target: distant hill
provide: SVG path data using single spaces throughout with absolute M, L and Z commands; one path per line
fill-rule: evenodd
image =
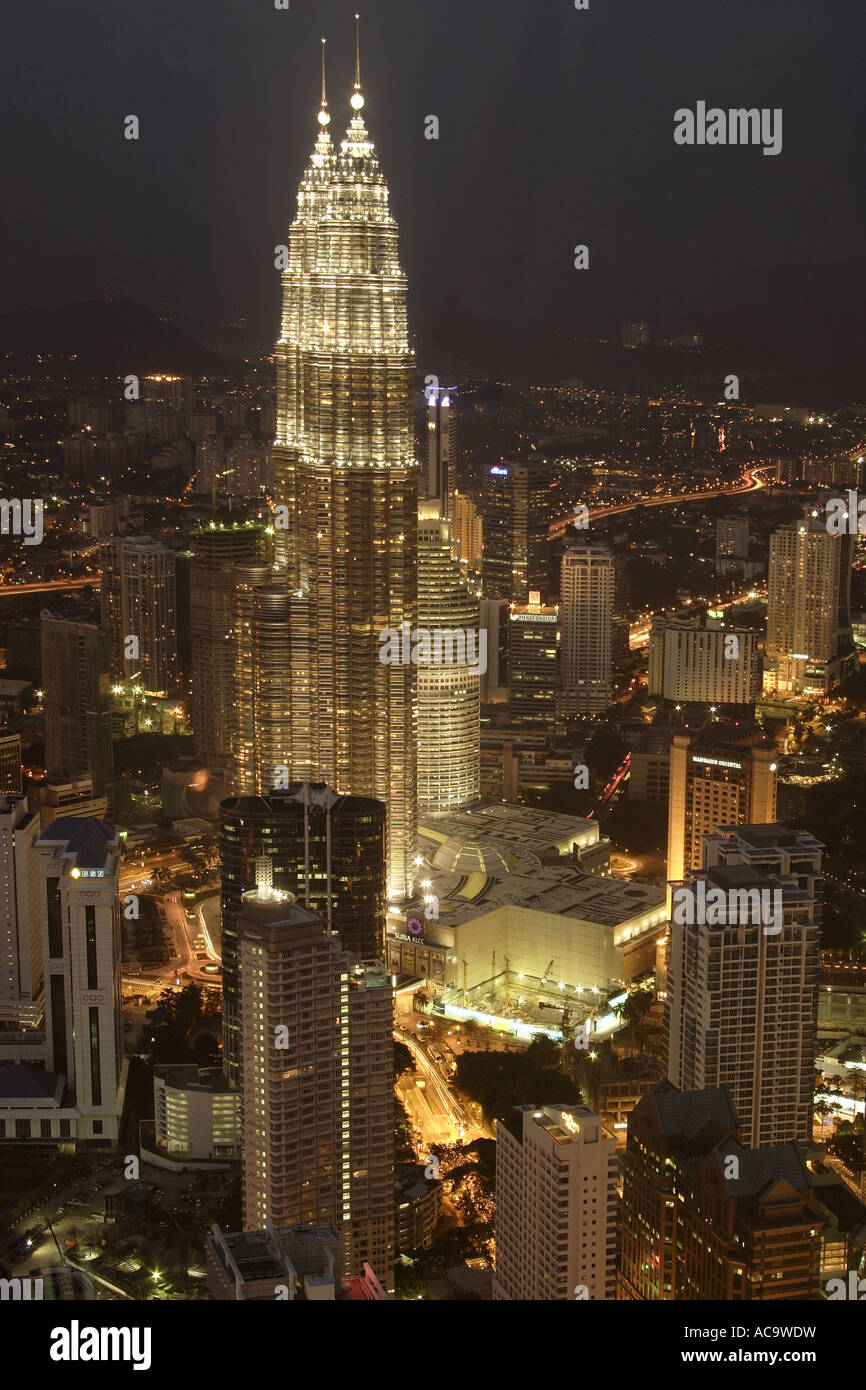
M 70 374 L 105 375 L 147 374 L 157 372 L 173 374 L 238 376 L 242 365 L 199 344 L 171 322 L 167 322 L 130 300 L 86 301 L 53 308 L 33 309 L 0 314 L 0 354 L 5 355 L 5 368 L 39 366 L 38 358 L 40 354 L 47 374 L 57 375 L 58 358 L 68 359 L 63 368 Z

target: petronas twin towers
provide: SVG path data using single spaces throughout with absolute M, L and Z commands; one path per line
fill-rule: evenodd
M 414 356 L 408 344 L 405 277 L 398 261 L 397 228 L 389 208 L 389 194 L 362 116 L 364 101 L 357 64 L 350 122 L 339 149 L 331 142 L 324 78 L 318 136 L 299 190 L 297 216 L 290 230 L 288 266 L 284 271 L 281 332 L 275 348 L 277 379 L 277 433 L 274 447 L 277 575 L 285 590 L 282 652 L 286 659 L 279 742 L 271 745 L 265 760 L 287 764 L 291 779 L 325 781 L 339 791 L 382 799 L 388 807 L 388 892 L 398 899 L 411 892 L 416 823 L 416 699 L 413 666 L 380 664 L 378 632 L 416 622 L 417 492 L 418 468 L 414 454 L 412 400 Z M 274 774 L 259 761 L 257 780 L 269 781 Z

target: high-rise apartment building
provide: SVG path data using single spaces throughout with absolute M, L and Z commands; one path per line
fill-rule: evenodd
M 680 880 L 687 871 L 702 867 L 703 837 L 720 824 L 756 824 L 774 822 L 776 814 L 777 768 L 775 748 L 764 743 L 756 725 L 717 722 L 695 732 L 679 732 L 674 735 L 669 758 L 668 834 L 667 866 L 668 880 Z
M 564 552 L 561 573 L 561 618 L 562 630 L 560 679 L 565 714 L 597 713 L 610 704 L 613 619 L 616 577 L 612 554 L 605 544 L 588 542 Z
M 556 718 L 558 675 L 558 637 L 559 611 L 557 607 L 542 605 L 538 591 L 531 591 L 528 604 L 511 604 L 509 612 L 509 716 L 513 724 L 553 726 Z
M 705 628 L 700 627 L 697 618 L 660 613 L 653 616 L 650 634 L 648 693 L 674 703 L 702 703 L 730 710 L 746 710 L 754 705 L 758 693 L 760 673 L 757 632 L 743 628 L 723 628 L 719 617 L 709 615 Z
M 362 962 L 344 948 L 319 915 L 270 887 L 264 874 L 257 889 L 246 895 L 236 916 L 240 988 L 240 1063 L 243 1104 L 243 1219 L 247 1229 L 332 1222 L 342 1233 L 343 1273 L 347 1275 L 369 1262 L 387 1289 L 393 1287 L 394 1223 L 392 989 L 385 966 Z
M 416 672 L 411 663 L 381 663 L 379 633 L 415 625 L 418 467 L 414 454 L 412 389 L 415 363 L 407 331 L 406 280 L 398 259 L 397 226 L 389 208 L 388 190 L 361 113 L 364 103 L 357 71 L 349 128 L 338 150 L 327 133 L 331 118 L 323 94 L 319 135 L 300 186 L 297 215 L 289 234 L 289 261 L 282 275 L 283 313 L 275 354 L 277 382 L 277 428 L 274 449 L 275 503 L 288 509 L 288 530 L 277 533 L 278 553 L 300 606 L 292 622 L 292 657 L 285 685 L 292 739 L 288 761 L 292 776 L 323 780 L 338 790 L 380 799 L 388 806 L 388 889 L 398 900 L 412 892 L 416 829 Z
M 0 800 L 0 1045 L 5 1031 L 18 1031 L 37 1027 L 42 1017 L 43 1003 L 42 923 L 37 887 L 34 848 L 39 832 L 39 817 L 29 811 L 26 798 L 5 794 Z
M 822 900 L 821 846 L 811 835 L 776 825 L 722 826 L 705 840 L 704 867 L 675 888 L 668 953 L 665 1020 L 667 1075 L 675 1086 L 687 1091 L 727 1085 L 739 1117 L 742 1143 L 751 1148 L 811 1138 Z M 723 905 L 721 911 L 710 905 L 710 890 Z
M 716 522 L 716 568 L 723 573 L 742 567 L 742 562 L 748 559 L 749 547 L 749 520 L 747 516 L 719 517 Z
M 237 700 L 235 643 L 232 639 L 237 587 L 243 578 L 237 567 L 256 562 L 267 562 L 269 555 L 269 538 L 264 527 L 257 524 L 234 524 L 204 527 L 191 536 L 190 584 L 191 711 L 197 758 L 207 766 L 230 767 L 232 762 Z
M 111 793 L 113 775 L 113 757 L 111 715 L 110 647 L 108 636 L 94 625 L 63 620 L 44 612 L 41 621 L 44 698 L 46 772 L 49 779 L 64 782 L 83 773 L 90 777 L 94 795 L 102 796 Z
M 101 625 L 110 637 L 112 677 L 116 679 L 140 678 L 139 685 L 142 690 L 167 693 L 177 680 L 177 614 L 174 552 L 148 536 L 105 539 L 100 543 L 101 585 Z
M 463 635 L 462 646 L 454 640 L 443 654 L 466 657 L 463 661 L 417 661 L 418 734 L 418 804 L 420 812 L 455 811 L 471 804 L 480 798 L 480 686 L 487 653 L 482 660 L 479 639 L 479 604 L 457 562 L 449 521 L 439 514 L 440 500 L 420 503 L 418 530 L 418 630 Z
M 26 1045 L 14 1062 L 0 1069 L 0 1140 L 38 1142 L 70 1151 L 109 1148 L 118 1143 L 126 1077 L 122 1030 L 120 905 L 117 896 L 122 844 L 114 830 L 97 819 L 57 819 L 26 848 L 28 889 L 34 885 L 41 928 L 41 965 L 44 972 L 44 1029 L 36 1046 Z M 31 972 L 36 953 L 31 946 Z
M 854 536 L 829 534 L 821 518 L 810 517 L 779 529 L 770 537 L 767 621 L 764 669 L 764 690 L 787 695 L 819 694 L 831 690 L 853 672 L 854 650 L 851 626 L 850 597 Z
M 508 1119 L 497 1122 L 496 1187 L 496 1261 L 493 1300 L 525 1301 L 614 1300 L 615 1294 L 616 1165 L 614 1136 L 605 1131 L 601 1117 L 583 1105 L 518 1106 Z
M 549 544 L 548 535 L 551 516 L 550 490 L 553 482 L 553 470 L 545 462 L 533 463 L 504 463 L 490 467 L 484 475 L 482 514 L 484 543 L 482 563 L 483 591 L 485 598 L 502 598 L 524 603 L 531 589 L 546 595 L 549 589 Z
M 222 933 L 224 1066 L 231 1081 L 238 1080 L 239 992 L 236 918 L 244 893 L 255 887 L 258 860 L 264 855 L 271 859 L 273 888 L 293 895 L 306 907 L 322 916 L 328 929 L 339 934 L 345 948 L 363 959 L 379 959 L 384 953 L 386 899 L 385 878 L 386 811 L 383 803 L 370 798 L 338 795 L 324 785 L 292 784 L 285 790 L 228 799 L 222 803 L 219 841 L 222 901 Z
M 800 1145 L 794 1141 L 774 1147 L 747 1148 L 740 1141 L 740 1123 L 731 1095 L 725 1086 L 682 1092 L 665 1079 L 637 1104 L 629 1119 L 623 1178 L 619 1299 L 661 1301 L 729 1301 L 817 1299 L 819 1292 L 822 1218 L 818 1215 L 809 1172 Z

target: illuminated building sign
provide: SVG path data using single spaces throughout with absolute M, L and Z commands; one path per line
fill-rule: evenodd
M 574 1134 L 579 1133 L 579 1125 L 572 1115 L 568 1114 L 563 1114 L 562 1117 L 564 1127 L 570 1132 Z

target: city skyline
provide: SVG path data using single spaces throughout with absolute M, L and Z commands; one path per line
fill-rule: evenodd
M 385 0 L 371 17 L 273 0 L 244 15 L 229 0 L 193 0 L 175 24 L 163 0 L 149 0 L 134 66 L 114 18 L 100 35 L 103 89 L 76 90 L 40 176 L 55 180 L 70 231 L 39 282 L 46 303 L 82 285 L 82 304 L 22 315 L 42 247 L 38 106 L 13 134 L 9 157 L 15 216 L 2 227 L 16 273 L 0 268 L 0 1301 L 627 1301 L 626 1326 L 650 1332 L 644 1304 L 702 1302 L 702 1315 L 661 1321 L 663 1371 L 691 1354 L 678 1343 L 729 1338 L 724 1360 L 817 1359 L 826 1313 L 799 1328 L 762 1305 L 866 1297 L 866 404 L 860 391 L 861 199 L 850 173 L 860 106 L 853 32 L 835 13 L 817 25 L 801 0 L 781 19 L 735 1 L 730 13 L 563 0 L 549 17 L 477 0 L 424 16 Z M 58 27 L 15 16 L 12 44 L 40 43 L 54 120 L 102 2 Z

